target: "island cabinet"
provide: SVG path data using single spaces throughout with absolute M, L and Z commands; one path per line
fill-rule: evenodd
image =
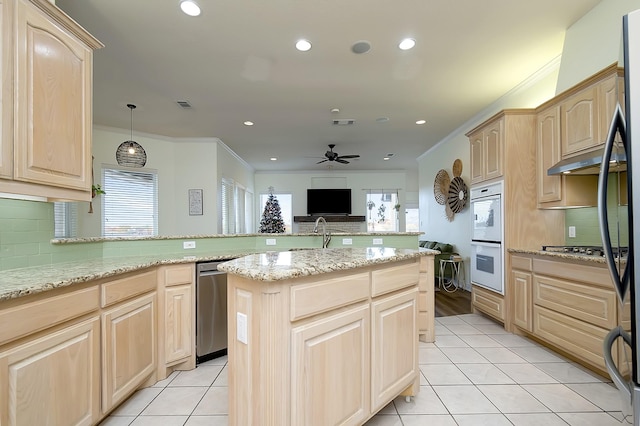
M 575 260 L 557 259 L 553 257 L 511 253 L 512 267 L 510 283 L 513 299 L 513 323 L 517 330 L 535 338 L 592 369 L 606 375 L 603 353 L 603 341 L 606 334 L 613 328 L 620 324 L 629 329 L 629 302 L 621 305 L 618 300 L 605 264 Z M 616 347 L 613 356 L 623 372 L 628 371 L 621 345 Z
M 418 325 L 420 340 L 426 343 L 431 343 L 435 341 L 435 295 L 434 291 L 435 269 L 434 255 L 425 255 L 420 258 L 419 292 L 418 301 Z
M 419 389 L 417 305 L 419 272 L 419 258 L 276 281 L 263 281 L 233 274 L 229 269 L 229 424 L 234 425 L 262 424 L 267 425 L 361 425 L 399 394 L 415 395 Z
M 0 192 L 59 199 L 87 201 L 91 199 L 92 171 L 91 143 L 92 127 L 92 62 L 93 50 L 102 47 L 101 43 L 89 34 L 52 3 L 46 0 L 3 0 L 0 5 L 2 9 L 2 55 L 2 106 L 0 116 L 0 125 L 2 138 L 0 156 Z

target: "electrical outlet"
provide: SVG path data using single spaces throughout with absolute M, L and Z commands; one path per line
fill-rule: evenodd
M 236 326 L 237 330 L 237 340 L 244 344 L 248 344 L 248 332 L 247 315 L 239 312 L 237 314 L 237 322 Z
M 196 242 L 194 241 L 184 241 L 183 244 L 183 249 L 195 249 L 196 247 Z
M 569 226 L 568 230 L 569 236 L 569 238 L 575 238 L 576 236 L 576 227 L 574 226 Z
M 266 245 L 269 246 L 275 246 L 276 244 L 276 239 L 272 238 L 269 238 L 265 240 Z
M 373 240 L 373 244 L 376 245 L 382 245 L 383 243 L 383 239 L 381 238 L 374 238 Z
M 350 238 L 343 238 L 342 240 L 342 244 L 345 245 L 352 245 L 353 243 L 352 244 L 352 239 Z

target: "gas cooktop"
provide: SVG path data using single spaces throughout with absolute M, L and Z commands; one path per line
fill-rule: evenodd
M 555 252 L 560 252 L 574 254 L 578 255 L 593 256 L 604 257 L 604 250 L 602 246 L 558 246 L 551 245 L 547 246 L 542 246 L 542 251 Z M 613 247 L 612 250 L 616 259 L 620 256 L 626 258 L 628 251 L 628 247 Z

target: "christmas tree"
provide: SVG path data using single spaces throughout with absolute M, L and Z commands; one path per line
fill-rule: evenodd
M 259 233 L 284 233 L 285 231 L 284 222 L 281 215 L 281 210 L 277 198 L 273 194 L 273 187 L 269 187 L 269 197 L 265 205 L 260 224 Z

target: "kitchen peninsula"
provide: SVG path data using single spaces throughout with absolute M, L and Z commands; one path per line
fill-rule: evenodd
M 283 252 L 270 252 L 248 256 L 222 264 L 219 268 L 228 273 L 229 365 L 229 421 L 231 425 L 257 424 L 280 425 L 361 425 L 398 395 L 415 395 L 419 389 L 418 348 L 418 297 L 421 278 L 421 257 L 431 265 L 434 252 L 380 247 L 363 248 L 299 250 Z M 430 311 L 432 325 L 434 312 Z
M 57 418 L 59 424 L 97 424 L 135 391 L 165 378 L 174 370 L 189 370 L 195 367 L 195 262 L 232 259 L 242 263 L 243 256 L 299 259 L 317 252 L 343 253 L 322 266 L 320 261 L 308 266 L 299 276 L 314 274 L 316 278 L 348 273 L 345 269 L 361 272 L 419 262 L 419 286 L 418 307 L 419 331 L 422 340 L 433 340 L 433 257 L 438 251 L 409 248 L 417 246 L 417 233 L 375 235 L 400 248 L 374 247 L 316 250 L 299 250 L 319 245 L 320 236 L 262 234 L 241 236 L 213 235 L 140 238 L 55 240 L 50 247 L 63 259 L 72 254 L 77 260 L 32 267 L 3 270 L 0 277 L 0 323 L 7 325 L 0 330 L 0 424 L 41 424 L 46 419 Z M 371 244 L 373 235 L 351 235 L 353 245 Z M 42 365 L 47 365 L 49 385 L 33 387 L 32 383 L 42 379 Z M 379 296 L 378 301 L 415 287 L 415 277 L 410 286 Z M 267 251 L 266 239 L 277 239 L 277 251 Z M 306 300 L 309 310 L 324 300 L 319 297 Z M 183 250 L 184 240 L 195 243 L 197 249 Z M 358 301 L 337 310 L 350 310 Z M 74 408 L 61 411 L 54 409 L 61 406 Z M 356 253 L 370 253 L 362 259 Z M 351 294 L 350 290 L 336 293 Z

